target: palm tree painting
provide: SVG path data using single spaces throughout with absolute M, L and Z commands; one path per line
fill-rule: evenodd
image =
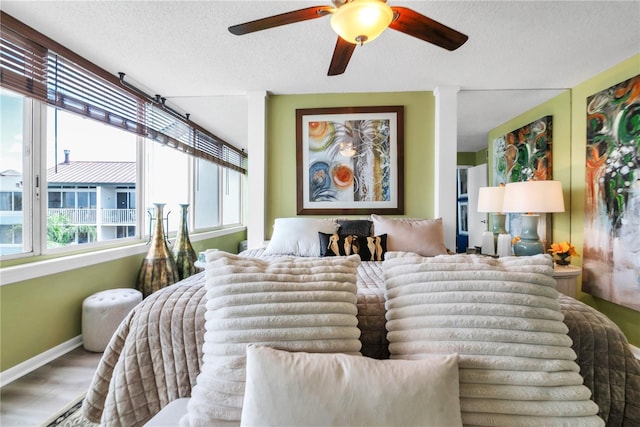
M 378 212 L 382 209 L 397 209 L 399 201 L 398 192 L 399 177 L 398 179 L 399 150 L 402 146 L 399 137 L 397 113 L 351 113 L 345 114 L 317 114 L 300 116 L 301 123 L 298 141 L 298 196 L 303 205 L 303 211 L 322 209 L 322 213 L 330 213 L 326 209 L 348 213 L 364 213 L 368 210 Z

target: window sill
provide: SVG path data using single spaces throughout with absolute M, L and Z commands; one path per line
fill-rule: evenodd
M 145 243 L 139 243 L 137 244 L 83 253 L 26 263 L 0 269 L 2 278 L 0 285 L 1 286 L 76 269 L 105 262 L 146 253 L 149 246 Z M 219 237 L 243 231 L 246 227 L 242 226 L 233 227 L 191 235 L 190 238 L 193 242 Z

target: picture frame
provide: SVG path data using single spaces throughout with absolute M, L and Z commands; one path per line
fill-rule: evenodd
M 458 235 L 468 235 L 468 200 L 458 201 Z
M 457 184 L 458 198 L 464 198 L 468 197 L 468 181 L 467 174 L 468 176 L 468 171 L 466 167 L 458 167 L 457 172 L 458 175 L 457 180 Z
M 296 166 L 297 214 L 302 215 L 323 215 L 404 214 L 404 106 L 373 106 L 365 107 L 314 108 L 296 110 Z

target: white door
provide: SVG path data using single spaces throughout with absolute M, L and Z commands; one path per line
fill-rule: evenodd
M 468 189 L 468 218 L 469 242 L 468 246 L 472 248 L 475 246 L 481 246 L 482 242 L 482 233 L 488 229 L 488 225 L 487 221 L 488 217 L 487 213 L 478 213 L 477 210 L 479 188 L 487 186 L 487 164 L 484 164 L 473 167 L 467 169 Z

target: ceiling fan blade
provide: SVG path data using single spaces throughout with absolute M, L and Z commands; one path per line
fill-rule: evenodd
M 338 37 L 331 62 L 328 72 L 328 76 L 333 76 L 343 74 L 345 71 L 352 55 L 357 45 L 348 42 L 339 37 Z
M 468 36 L 429 18 L 411 9 L 403 7 L 391 7 L 397 17 L 388 27 L 393 29 L 431 43 L 451 51 L 455 50 L 467 41 Z
M 271 28 L 317 18 L 333 13 L 335 8 L 328 6 L 315 6 L 307 8 L 289 12 L 244 23 L 232 26 L 228 28 L 230 32 L 236 35 L 242 35 Z

